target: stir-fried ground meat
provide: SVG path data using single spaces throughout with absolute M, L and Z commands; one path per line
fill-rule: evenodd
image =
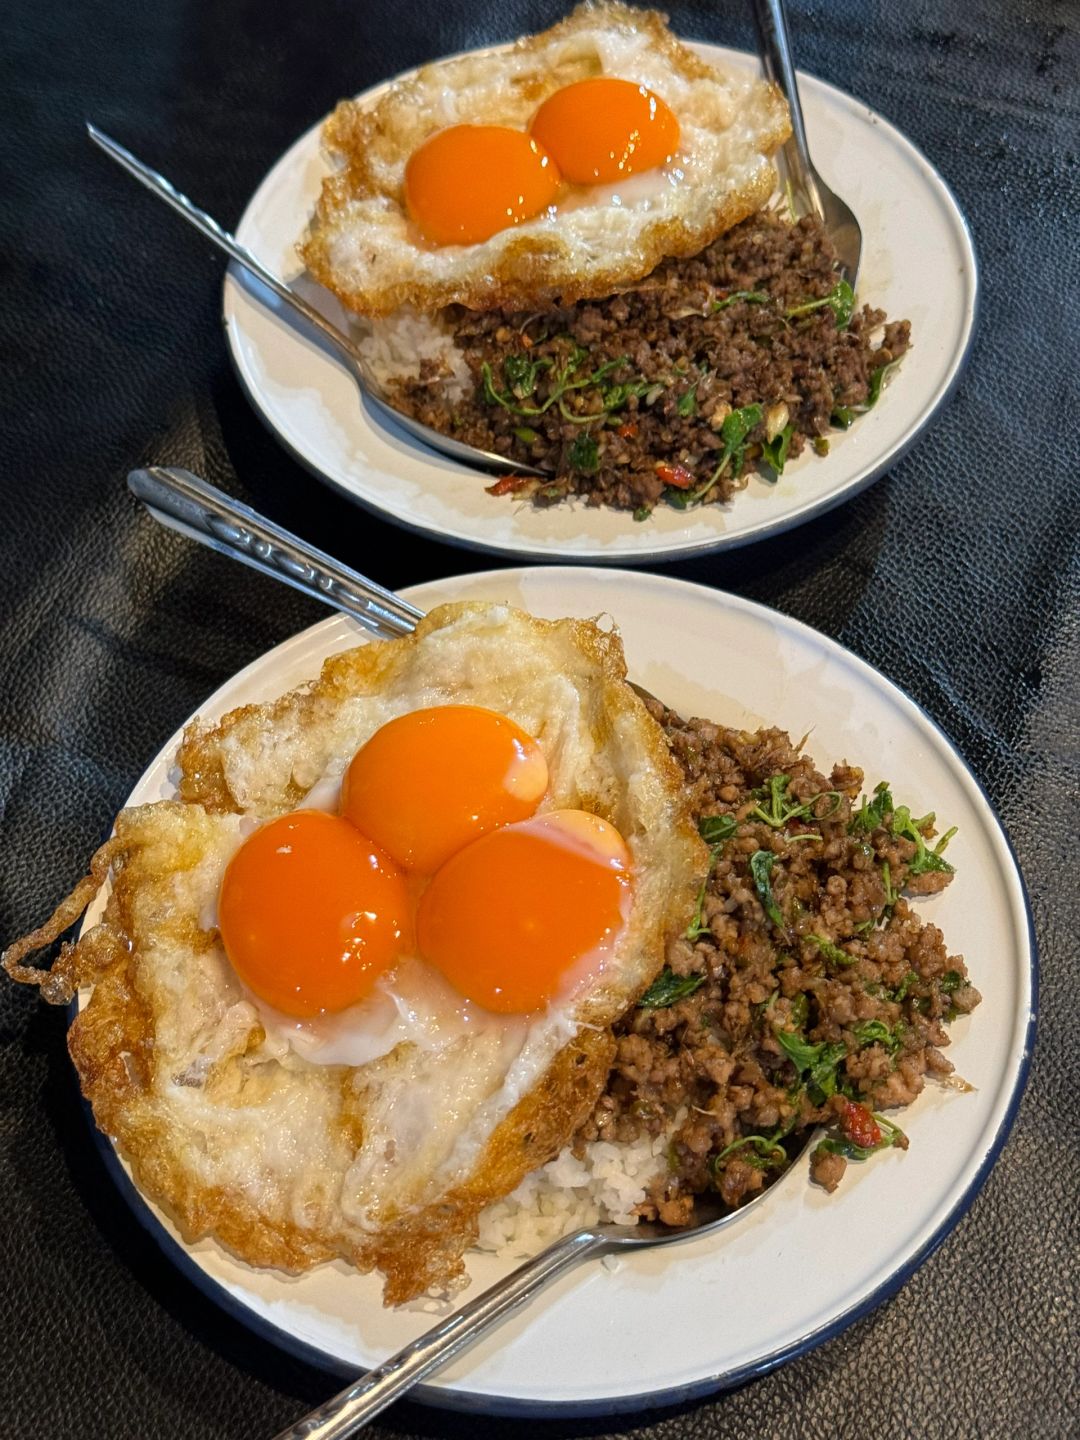
M 609 298 L 541 314 L 451 311 L 455 339 L 472 373 L 476 388 L 464 402 L 448 402 L 441 373 L 432 361 L 398 392 L 399 407 L 444 433 L 551 472 L 551 481 L 508 475 L 491 486 L 492 493 L 530 496 L 543 505 L 577 494 L 591 503 L 632 509 L 643 520 L 660 500 L 680 507 L 729 500 L 756 467 L 771 479 L 809 443 L 824 455 L 831 426 L 845 427 L 878 399 L 887 369 L 910 348 L 910 322 L 887 322 L 882 310 L 854 309 L 851 292 L 838 280 L 833 249 L 816 218 L 792 223 L 767 210 L 747 219 L 694 258 L 665 262 L 634 287 Z
M 931 816 L 913 817 L 884 784 L 860 801 L 862 771 L 838 764 L 827 779 L 781 730 L 742 733 L 699 720 L 686 721 L 657 705 L 655 712 L 693 790 L 702 836 L 712 844 L 712 865 L 689 930 L 670 946 L 665 970 L 621 1026 L 617 1054 L 605 1092 L 577 1139 L 628 1141 L 678 1126 L 668 1150 L 669 1172 L 650 1192 L 646 1215 L 676 1224 L 688 1221 L 694 1196 L 710 1190 L 734 1207 L 780 1175 L 814 1126 L 829 1127 L 812 1160 L 813 1179 L 834 1190 L 848 1161 L 893 1144 L 906 1149 L 904 1133 L 879 1112 L 907 1105 L 921 1092 L 926 1075 L 948 1075 L 946 1023 L 980 1003 L 961 957 L 948 955 L 940 930 L 918 918 L 904 896 L 947 885 L 952 876 Z

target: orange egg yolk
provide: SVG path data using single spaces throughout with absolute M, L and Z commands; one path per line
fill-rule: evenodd
M 506 127 L 482 125 L 458 125 L 436 132 L 413 153 L 405 168 L 404 189 L 407 211 L 427 240 L 438 245 L 463 245 L 481 243 L 497 232 L 532 218 L 553 203 L 561 182 L 558 168 L 536 137 Z
M 678 120 L 664 101 L 640 84 L 608 77 L 599 77 L 574 83 L 555 92 L 540 106 L 530 125 L 530 133 L 552 157 L 566 180 L 579 185 L 608 184 L 667 163 L 677 151 L 680 135 Z
M 341 813 L 406 869 L 431 875 L 459 849 L 496 827 L 525 819 L 534 813 L 548 786 L 548 767 L 538 743 L 507 717 L 480 707 L 454 705 L 411 711 L 384 724 L 355 755 L 342 782 Z
M 227 956 L 240 978 L 258 997 L 289 1015 L 304 1017 L 341 1010 L 367 996 L 380 975 L 394 965 L 409 939 L 409 904 L 405 876 L 392 860 L 345 819 L 319 811 L 301 809 L 268 823 L 248 837 L 226 867 L 219 898 L 219 926 Z
M 492 832 L 457 853 L 440 870 L 422 896 L 417 914 L 418 949 L 463 995 L 490 1010 L 503 1013 L 525 1013 L 540 1008 L 556 995 L 579 967 L 595 974 L 603 965 L 604 954 L 623 925 L 630 892 L 630 854 L 618 831 L 598 817 L 576 809 L 549 812 Z

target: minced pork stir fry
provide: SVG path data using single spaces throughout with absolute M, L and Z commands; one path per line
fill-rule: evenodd
M 833 246 L 814 217 L 792 222 L 766 210 L 742 222 L 694 258 L 665 261 L 641 282 L 609 298 L 543 313 L 449 311 L 454 337 L 472 373 L 475 389 L 465 401 L 449 401 L 437 362 L 424 361 L 418 379 L 400 384 L 396 402 L 401 409 L 446 434 L 552 472 L 550 481 L 508 474 L 489 489 L 549 504 L 577 494 L 591 504 L 629 509 L 643 521 L 660 502 L 682 509 L 730 499 L 755 470 L 772 479 L 809 444 L 820 456 L 828 453 L 830 430 L 847 427 L 877 403 L 889 373 L 910 346 L 909 321 L 887 322 L 883 311 L 857 306 L 849 284 L 838 277 Z
M 694 790 L 701 834 L 711 847 L 711 865 L 691 925 L 669 950 L 667 967 L 620 1027 L 617 1056 L 605 1092 L 576 1140 L 628 1141 L 665 1132 L 681 1116 L 668 1150 L 668 1172 L 650 1191 L 645 1216 L 676 1225 L 690 1220 L 695 1195 L 714 1191 L 733 1208 L 781 1174 L 816 1125 L 828 1130 L 812 1154 L 812 1177 L 829 1191 L 835 1189 L 849 1161 L 907 1141 L 901 1129 L 881 1112 L 908 1105 L 923 1088 L 925 1075 L 944 1077 L 954 1069 L 940 1050 L 949 1043 L 947 1023 L 980 1003 L 961 957 L 948 955 L 939 929 L 919 919 L 907 900 L 940 891 L 953 877 L 944 855 L 951 831 L 935 839 L 934 814 L 914 817 L 883 782 L 860 800 L 863 776 L 857 768 L 837 764 L 828 778 L 777 728 L 746 733 L 679 717 L 656 702 L 652 707 Z

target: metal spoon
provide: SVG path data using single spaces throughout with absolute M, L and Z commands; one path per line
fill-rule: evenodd
M 573 1232 L 552 1244 L 384 1362 L 276 1436 L 274 1440 L 344 1440 L 361 1429 L 395 1399 L 451 1361 L 495 1325 L 524 1305 L 555 1279 L 584 1260 L 619 1251 L 671 1244 L 714 1233 L 741 1217 L 744 1211 L 771 1193 L 765 1189 L 738 1210 L 718 1215 L 708 1210 L 689 1227 L 675 1231 L 649 1221 L 630 1227 L 603 1223 Z
M 318 331 L 346 365 L 364 393 L 395 422 L 429 446 L 457 460 L 482 470 L 547 477 L 549 473 L 449 437 L 396 409 L 353 340 L 263 265 L 257 257 L 170 183 L 166 178 L 143 163 L 88 121 L 86 130 L 94 143 L 193 226 Z
M 403 1393 L 444 1366 L 563 1273 L 584 1260 L 623 1250 L 675 1243 L 718 1231 L 771 1192 L 765 1190 L 737 1211 L 722 1210 L 716 1201 L 700 1200 L 693 1225 L 677 1230 L 646 1221 L 632 1227 L 602 1224 L 575 1231 L 545 1249 L 278 1436 L 275 1440 L 342 1440 L 354 1434 Z M 410 632 L 424 612 L 299 539 L 184 469 L 152 466 L 129 473 L 128 486 L 158 521 L 348 614 L 379 638 L 394 638 Z
M 835 247 L 842 276 L 855 290 L 861 257 L 862 235 L 858 221 L 848 205 L 828 187 L 814 166 L 809 152 L 785 9 L 784 0 L 754 0 L 754 9 L 759 35 L 762 61 L 766 77 L 779 87 L 788 104 L 792 122 L 792 135 L 783 148 L 783 155 L 797 204 L 804 214 L 808 209 L 821 220 Z

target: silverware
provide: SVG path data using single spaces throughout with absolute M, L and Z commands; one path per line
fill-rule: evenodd
M 677 1230 L 645 1222 L 633 1227 L 600 1224 L 568 1234 L 518 1268 L 278 1436 L 275 1440 L 346 1440 L 402 1394 L 437 1371 L 562 1274 L 584 1260 L 623 1250 L 676 1243 L 724 1228 L 770 1192 L 766 1190 L 735 1212 L 718 1213 L 719 1205 L 702 1202 L 695 1225 Z M 184 469 L 152 467 L 130 472 L 128 486 L 160 522 L 346 613 L 379 638 L 394 638 L 410 632 L 424 612 L 279 527 Z
M 157 172 L 149 167 L 89 122 L 86 129 L 94 143 L 244 269 L 313 327 L 343 361 L 364 393 L 395 422 L 429 446 L 468 465 L 487 471 L 549 477 L 546 472 L 449 437 L 395 409 L 365 358 L 352 339 L 263 265 L 257 257 Z
M 450 1362 L 495 1325 L 521 1307 L 555 1279 L 584 1260 L 623 1251 L 678 1243 L 717 1232 L 770 1194 L 772 1186 L 735 1211 L 702 1220 L 677 1232 L 647 1221 L 631 1227 L 603 1223 L 568 1234 L 525 1263 L 371 1371 L 276 1436 L 274 1440 L 345 1440 L 363 1427 L 402 1394 Z
M 862 234 L 858 221 L 848 205 L 828 187 L 814 166 L 809 151 L 798 89 L 785 8 L 783 0 L 755 0 L 754 7 L 765 74 L 782 92 L 791 112 L 792 135 L 783 148 L 783 156 L 798 209 L 812 211 L 821 219 L 835 247 L 842 275 L 855 290 L 861 260 Z
M 291 533 L 187 470 L 179 467 L 148 467 L 129 472 L 128 487 L 159 523 L 346 613 L 378 639 L 393 639 L 411 633 L 425 612 Z M 630 680 L 631 687 L 646 701 L 657 700 L 651 693 Z
M 411 633 L 424 612 L 292 534 L 185 469 L 174 467 L 149 467 L 130 472 L 127 485 L 159 522 L 349 615 L 379 639 L 390 639 Z

